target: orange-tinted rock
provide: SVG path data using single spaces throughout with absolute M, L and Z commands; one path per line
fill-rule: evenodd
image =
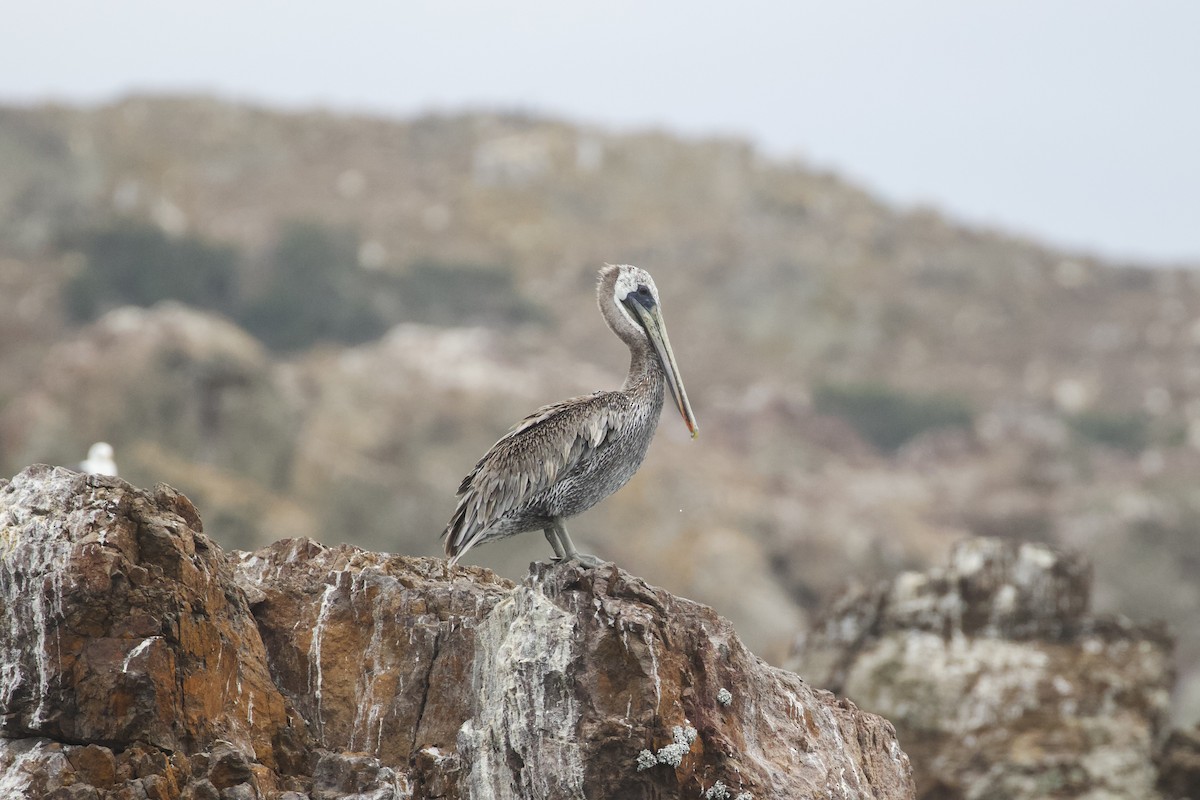
M 116 775 L 116 762 L 112 752 L 109 748 L 96 745 L 88 745 L 77 749 L 68 755 L 68 760 L 79 776 L 81 781 L 99 788 L 107 788 L 114 783 Z
M 15 626 L 0 641 L 4 670 L 0 678 L 5 735 L 43 736 L 63 742 L 98 742 L 116 748 L 143 741 L 166 751 L 195 751 L 223 738 L 269 766 L 274 764 L 273 742 L 288 722 L 282 698 L 266 668 L 261 639 L 241 595 L 230 591 L 232 572 L 221 551 L 199 529 L 199 519 L 188 500 L 162 484 L 152 493 L 136 490 L 117 478 L 80 475 L 60 468 L 32 467 L 0 488 L 3 519 L 0 559 L 0 603 Z

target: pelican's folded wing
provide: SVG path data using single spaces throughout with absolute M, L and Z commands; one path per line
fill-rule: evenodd
M 454 561 L 474 545 L 487 530 L 510 514 L 525 507 L 603 445 L 618 425 L 624 397 L 617 392 L 598 392 L 542 407 L 521 422 L 494 444 L 464 479 L 458 490 L 459 502 L 444 533 L 446 554 Z

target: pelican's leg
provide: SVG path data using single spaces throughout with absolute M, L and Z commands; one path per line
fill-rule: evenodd
M 555 522 L 552 530 L 556 533 L 563 552 L 561 557 L 562 561 L 577 561 L 584 566 L 595 568 L 605 563 L 600 559 L 592 555 L 580 553 L 571 540 L 567 531 L 561 522 Z
M 555 553 L 554 562 L 560 562 L 566 558 L 566 553 L 556 534 L 556 530 L 553 527 L 544 529 L 545 536 Z

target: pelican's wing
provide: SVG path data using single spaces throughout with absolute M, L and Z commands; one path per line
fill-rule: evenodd
M 623 396 L 614 392 L 599 392 L 542 407 L 521 422 L 494 444 L 462 482 L 458 490 L 459 503 L 444 533 L 446 553 L 454 563 L 493 525 L 515 509 L 520 508 L 572 470 L 583 458 L 601 447 L 618 425 Z

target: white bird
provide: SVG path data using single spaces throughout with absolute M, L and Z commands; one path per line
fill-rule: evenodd
M 81 472 L 100 475 L 117 476 L 118 470 L 114 458 L 114 451 L 112 446 L 105 442 L 95 442 L 89 449 L 87 457 L 79 466 Z

